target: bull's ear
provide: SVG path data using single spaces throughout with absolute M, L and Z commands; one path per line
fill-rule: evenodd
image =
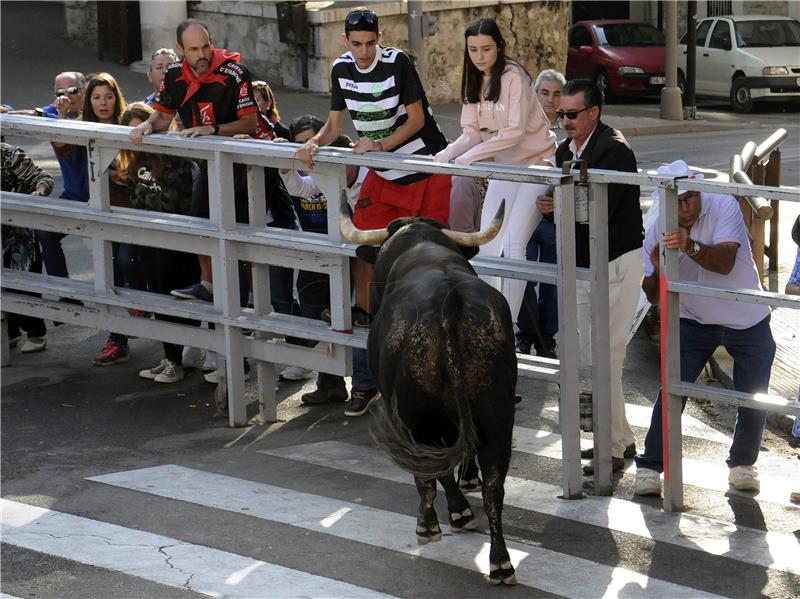
M 478 254 L 480 247 L 472 247 L 458 246 L 463 256 L 468 260 L 472 259 L 476 255 Z
M 378 252 L 380 248 L 378 246 L 364 245 L 359 245 L 356 250 L 356 256 L 362 260 L 370 264 L 375 264 Z

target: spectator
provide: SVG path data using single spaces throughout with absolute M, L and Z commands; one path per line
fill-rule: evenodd
M 272 88 L 264 81 L 259 80 L 252 83 L 255 100 L 261 114 L 272 126 L 277 137 L 285 139 L 290 139 L 290 131 L 280 122 L 280 115 Z
M 197 167 L 193 162 L 185 158 L 163 154 L 123 151 L 119 157 L 120 174 L 127 187 L 134 208 L 176 214 L 187 214 L 191 208 L 193 172 Z M 173 285 L 191 282 L 198 276 L 198 264 L 194 255 L 163 248 L 143 247 L 141 259 L 142 269 L 148 290 L 155 293 L 168 294 Z M 182 346 L 164 342 L 164 357 L 156 366 L 139 371 L 139 376 L 160 383 L 174 383 L 183 379 Z M 138 102 L 130 105 L 121 117 L 120 124 L 135 127 L 149 118 L 153 111 L 147 104 Z M 156 314 L 155 319 L 182 324 L 198 324 L 184 319 Z
M 240 54 L 214 47 L 207 25 L 194 19 L 187 19 L 179 24 L 176 31 L 177 46 L 184 59 L 169 66 L 153 105 L 156 110 L 145 122 L 133 128 L 129 136 L 134 143 L 142 143 L 143 137 L 152 133 L 166 131 L 177 111 L 185 128 L 178 133 L 185 137 L 245 134 L 268 140 L 274 137 L 271 126 L 261 117 L 254 99 L 249 71 L 240 63 Z M 200 267 L 200 282 L 182 289 L 174 289 L 172 294 L 180 298 L 213 301 L 211 260 L 209 256 L 198 256 Z M 237 222 L 248 222 L 246 169 L 234 169 L 234 200 Z M 209 216 L 208 178 L 207 169 L 203 169 L 195 187 L 191 215 L 205 218 Z
M 63 186 L 63 191 L 59 197 L 67 200 L 85 202 L 89 199 L 88 160 L 85 146 L 68 145 L 52 143 L 61 170 Z M 73 71 L 58 74 L 54 80 L 55 101 L 41 109 L 41 113 L 48 118 L 72 120 L 79 118 L 84 102 L 86 83 L 83 74 Z M 66 234 L 62 233 L 36 230 L 34 235 L 41 246 L 44 264 L 49 275 L 68 278 L 68 271 L 65 257 L 61 243 Z
M 608 184 L 609 331 L 612 437 L 612 469 L 616 471 L 624 467 L 624 457 L 632 458 L 635 454 L 635 437 L 626 417 L 621 378 L 628 337 L 639 296 L 638 286 L 641 277 L 642 215 L 639 203 L 639 187 L 634 185 Z M 556 153 L 557 167 L 572 159 L 584 159 L 590 168 L 637 172 L 636 158 L 622 133 L 605 125 L 600 119 L 602 110 L 602 96 L 596 84 L 589 80 L 580 79 L 570 81 L 563 87 L 557 116 L 562 120 L 568 138 L 560 144 Z M 577 281 L 579 351 L 581 363 L 591 363 L 591 302 L 589 281 Z M 582 223 L 575 223 L 576 263 L 579 267 L 589 267 L 589 225 Z M 551 195 L 537 197 L 537 205 L 548 220 L 553 220 L 553 199 Z M 583 467 L 586 474 L 594 473 L 593 462 Z M 582 457 L 592 457 L 592 449 L 581 451 Z
M 436 155 L 436 160 L 466 165 L 486 159 L 506 164 L 554 166 L 555 137 L 549 130 L 549 124 L 532 88 L 532 79 L 522 65 L 506 56 L 506 44 L 495 20 L 484 18 L 474 22 L 466 29 L 461 91 L 463 99 L 461 118 L 463 133 L 458 139 Z M 526 244 L 542 216 L 530 200 L 547 191 L 547 185 L 494 180 L 489 181 L 481 215 L 481 225 L 486 226 L 494 217 L 501 202 L 505 200 L 505 217 L 500 233 L 480 248 L 479 256 L 494 257 L 502 255 L 514 259 L 524 259 Z M 525 280 L 507 279 L 501 282 L 499 277 L 484 277 L 488 282 L 504 293 L 515 321 L 519 313 L 525 288 Z
M 161 48 L 156 50 L 152 53 L 147 75 L 148 81 L 154 90 L 145 98 L 144 103 L 152 107 L 165 75 L 167 69 L 170 64 L 179 60 L 177 54 L 172 50 L 168 48 Z
M 791 295 L 800 295 L 800 216 L 798 216 L 792 228 L 792 237 L 794 241 L 798 246 L 795 263 L 785 288 L 785 293 Z M 793 437 L 800 438 L 800 415 L 795 420 L 792 430 Z M 800 402 L 800 390 L 798 390 L 797 401 Z
M 660 227 L 657 220 L 647 230 L 643 254 L 645 276 L 641 285 L 652 304 L 659 303 L 659 254 L 661 247 L 679 250 L 677 279 L 724 288 L 760 290 L 761 286 L 751 250 L 748 234 L 737 202 L 731 195 L 692 192 L 678 189 L 678 228 L 667 232 L 658 243 Z M 770 309 L 767 305 L 686 294 L 680 294 L 680 378 L 684 381 L 694 382 L 716 349 L 723 346 L 734 359 L 734 389 L 747 393 L 767 392 L 772 364 L 776 348 L 770 329 Z M 760 485 L 755 465 L 766 420 L 765 411 L 739 406 L 733 439 L 727 461 L 730 483 L 736 490 L 759 492 Z M 635 493 L 639 495 L 660 495 L 663 463 L 661 396 L 659 392 L 653 411 L 643 453 L 636 457 Z M 657 170 L 658 174 L 674 177 L 695 177 L 684 161 L 678 160 Z
M 29 194 L 37 196 L 47 196 L 52 192 L 54 181 L 51 175 L 37 166 L 22 149 L 2 142 L 1 147 L 0 189 L 4 191 Z M 2 225 L 3 267 L 38 273 L 42 273 L 42 258 L 33 230 L 9 225 Z M 47 348 L 46 326 L 42 319 L 30 316 L 8 313 L 8 326 L 9 338 L 13 347 L 21 340 L 22 330 L 28 335 L 21 347 L 21 353 L 31 353 L 43 351 Z M 28 295 L 22 291 L 16 292 Z
M 399 49 L 380 46 L 381 37 L 378 16 L 369 9 L 356 9 L 349 12 L 345 19 L 343 40 L 349 50 L 333 63 L 331 75 L 331 109 L 326 123 L 320 131 L 298 149 L 296 155 L 311 169 L 314 165 L 314 156 L 320 145 L 328 145 L 340 136 L 345 110 L 349 110 L 354 125 L 360 137 L 354 148 L 356 154 L 376 151 L 406 154 L 434 155 L 446 146 L 446 140 L 437 126 L 418 76 L 409 57 Z M 382 228 L 396 218 L 407 216 L 426 216 L 447 224 L 450 204 L 450 178 L 442 175 L 430 175 L 389 169 L 380 171 L 370 170 L 363 182 L 353 216 L 355 226 L 364 229 Z M 379 396 L 368 368 L 366 350 L 354 350 L 351 398 L 345 409 L 345 416 L 362 416 Z M 364 263 L 359 261 L 360 266 L 353 269 L 357 306 L 363 314 L 370 311 L 370 284 L 375 273 Z M 374 128 L 378 119 L 386 125 L 379 129 Z M 368 95 L 358 92 L 361 88 L 371 89 Z
M 537 298 L 537 283 L 527 282 L 523 303 L 518 319 L 517 352 L 528 355 L 534 346 L 537 355 L 552 358 L 557 358 L 555 350 L 556 344 L 555 337 L 558 330 L 557 289 L 554 285 L 539 283 L 539 294 Z M 558 136 L 563 131 L 556 113 L 560 104 L 561 90 L 566 81 L 562 73 L 553 69 L 548 69 L 541 72 L 534 83 L 534 90 L 550 123 L 550 129 Z M 531 261 L 555 264 L 557 255 L 555 226 L 552 221 L 542 218 L 526 246 L 526 258 Z

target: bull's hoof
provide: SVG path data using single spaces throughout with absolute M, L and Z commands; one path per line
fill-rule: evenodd
M 442 540 L 442 532 L 438 524 L 430 528 L 423 526 L 417 526 L 416 531 L 418 544 L 423 545 L 432 542 L 436 542 Z
M 470 508 L 467 508 L 460 513 L 456 512 L 450 514 L 450 524 L 453 532 L 460 532 L 468 530 L 476 530 L 476 525 L 475 518 Z
M 482 485 L 480 478 L 476 477 L 475 478 L 465 479 L 459 480 L 459 488 L 462 492 L 467 493 L 474 492 L 480 489 Z
M 490 564 L 490 572 L 488 580 L 491 584 L 498 585 L 500 584 L 513 585 L 517 584 L 515 573 L 515 571 L 511 562 L 504 562 L 502 565 Z

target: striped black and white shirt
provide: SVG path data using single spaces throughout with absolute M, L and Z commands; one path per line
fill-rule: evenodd
M 398 49 L 378 46 L 375 61 L 368 69 L 360 69 L 351 53 L 347 52 L 334 61 L 331 74 L 331 110 L 349 110 L 355 128 L 360 137 L 379 141 L 389 136 L 407 120 L 406 106 L 421 100 L 425 116 L 425 125 L 392 152 L 432 156 L 447 146 L 447 141 L 436 122 L 417 73 L 408 56 Z M 401 184 L 413 183 L 429 176 L 423 173 L 413 173 L 397 170 L 382 170 L 377 173 L 385 179 Z

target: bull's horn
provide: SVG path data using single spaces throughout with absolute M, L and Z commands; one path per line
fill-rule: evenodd
M 386 228 L 374 230 L 361 230 L 355 227 L 352 221 L 350 214 L 346 190 L 341 190 L 339 222 L 340 224 L 340 229 L 344 237 L 355 243 L 363 245 L 371 245 L 376 246 L 381 244 L 388 238 L 389 234 Z
M 493 239 L 501 229 L 504 217 L 505 199 L 503 199 L 494 218 L 486 229 L 471 233 L 459 232 L 443 229 L 444 233 L 457 244 L 464 247 L 476 247 L 487 243 Z

